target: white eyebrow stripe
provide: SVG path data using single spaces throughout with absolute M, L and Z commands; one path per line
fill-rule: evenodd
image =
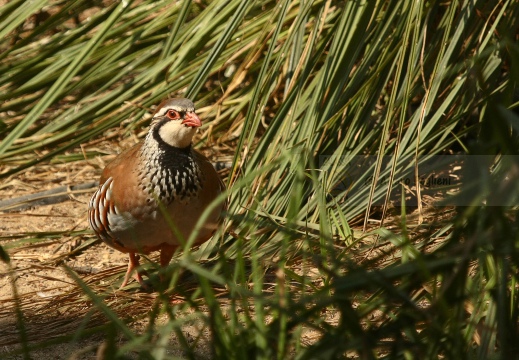
M 184 112 L 188 113 L 196 111 L 195 110 L 191 108 L 188 109 L 184 109 L 180 107 L 172 106 L 168 106 L 161 108 L 155 115 L 155 117 L 159 117 L 163 116 L 170 110 L 174 110 L 180 112 Z
M 162 108 L 157 112 L 155 116 L 164 116 L 170 108 L 165 107 L 163 108 Z

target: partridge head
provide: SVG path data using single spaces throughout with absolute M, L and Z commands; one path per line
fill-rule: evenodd
M 146 254 L 153 251 L 160 251 L 160 265 L 164 266 L 168 264 L 174 252 L 190 235 L 203 212 L 214 199 L 225 190 L 225 186 L 212 165 L 207 158 L 192 148 L 192 139 L 201 123 L 191 100 L 182 98 L 167 99 L 159 105 L 154 113 L 148 133 L 143 141 L 117 156 L 102 172 L 99 187 L 90 200 L 88 211 L 89 222 L 97 237 L 113 248 L 129 254 L 128 270 L 121 286 L 126 285 L 134 268 L 139 265 L 138 253 Z M 225 204 L 219 204 L 211 213 L 197 233 L 194 244 L 202 243 L 211 237 L 221 222 Z M 135 277 L 140 284 L 145 287 L 141 274 L 137 270 Z

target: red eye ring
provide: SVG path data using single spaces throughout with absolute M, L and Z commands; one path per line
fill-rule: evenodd
M 167 111 L 166 116 L 170 119 L 174 120 L 176 119 L 180 119 L 180 115 L 178 111 L 171 109 Z

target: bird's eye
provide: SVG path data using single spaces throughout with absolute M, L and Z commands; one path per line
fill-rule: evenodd
M 180 119 L 180 115 L 178 111 L 171 109 L 169 110 L 168 110 L 166 114 L 168 118 L 173 120 L 178 119 Z

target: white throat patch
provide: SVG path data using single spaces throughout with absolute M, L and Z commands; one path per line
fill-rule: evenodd
M 183 125 L 180 120 L 171 120 L 161 126 L 158 133 L 162 140 L 169 145 L 175 147 L 180 148 L 184 148 L 188 147 L 191 143 L 194 135 L 197 129 Z

